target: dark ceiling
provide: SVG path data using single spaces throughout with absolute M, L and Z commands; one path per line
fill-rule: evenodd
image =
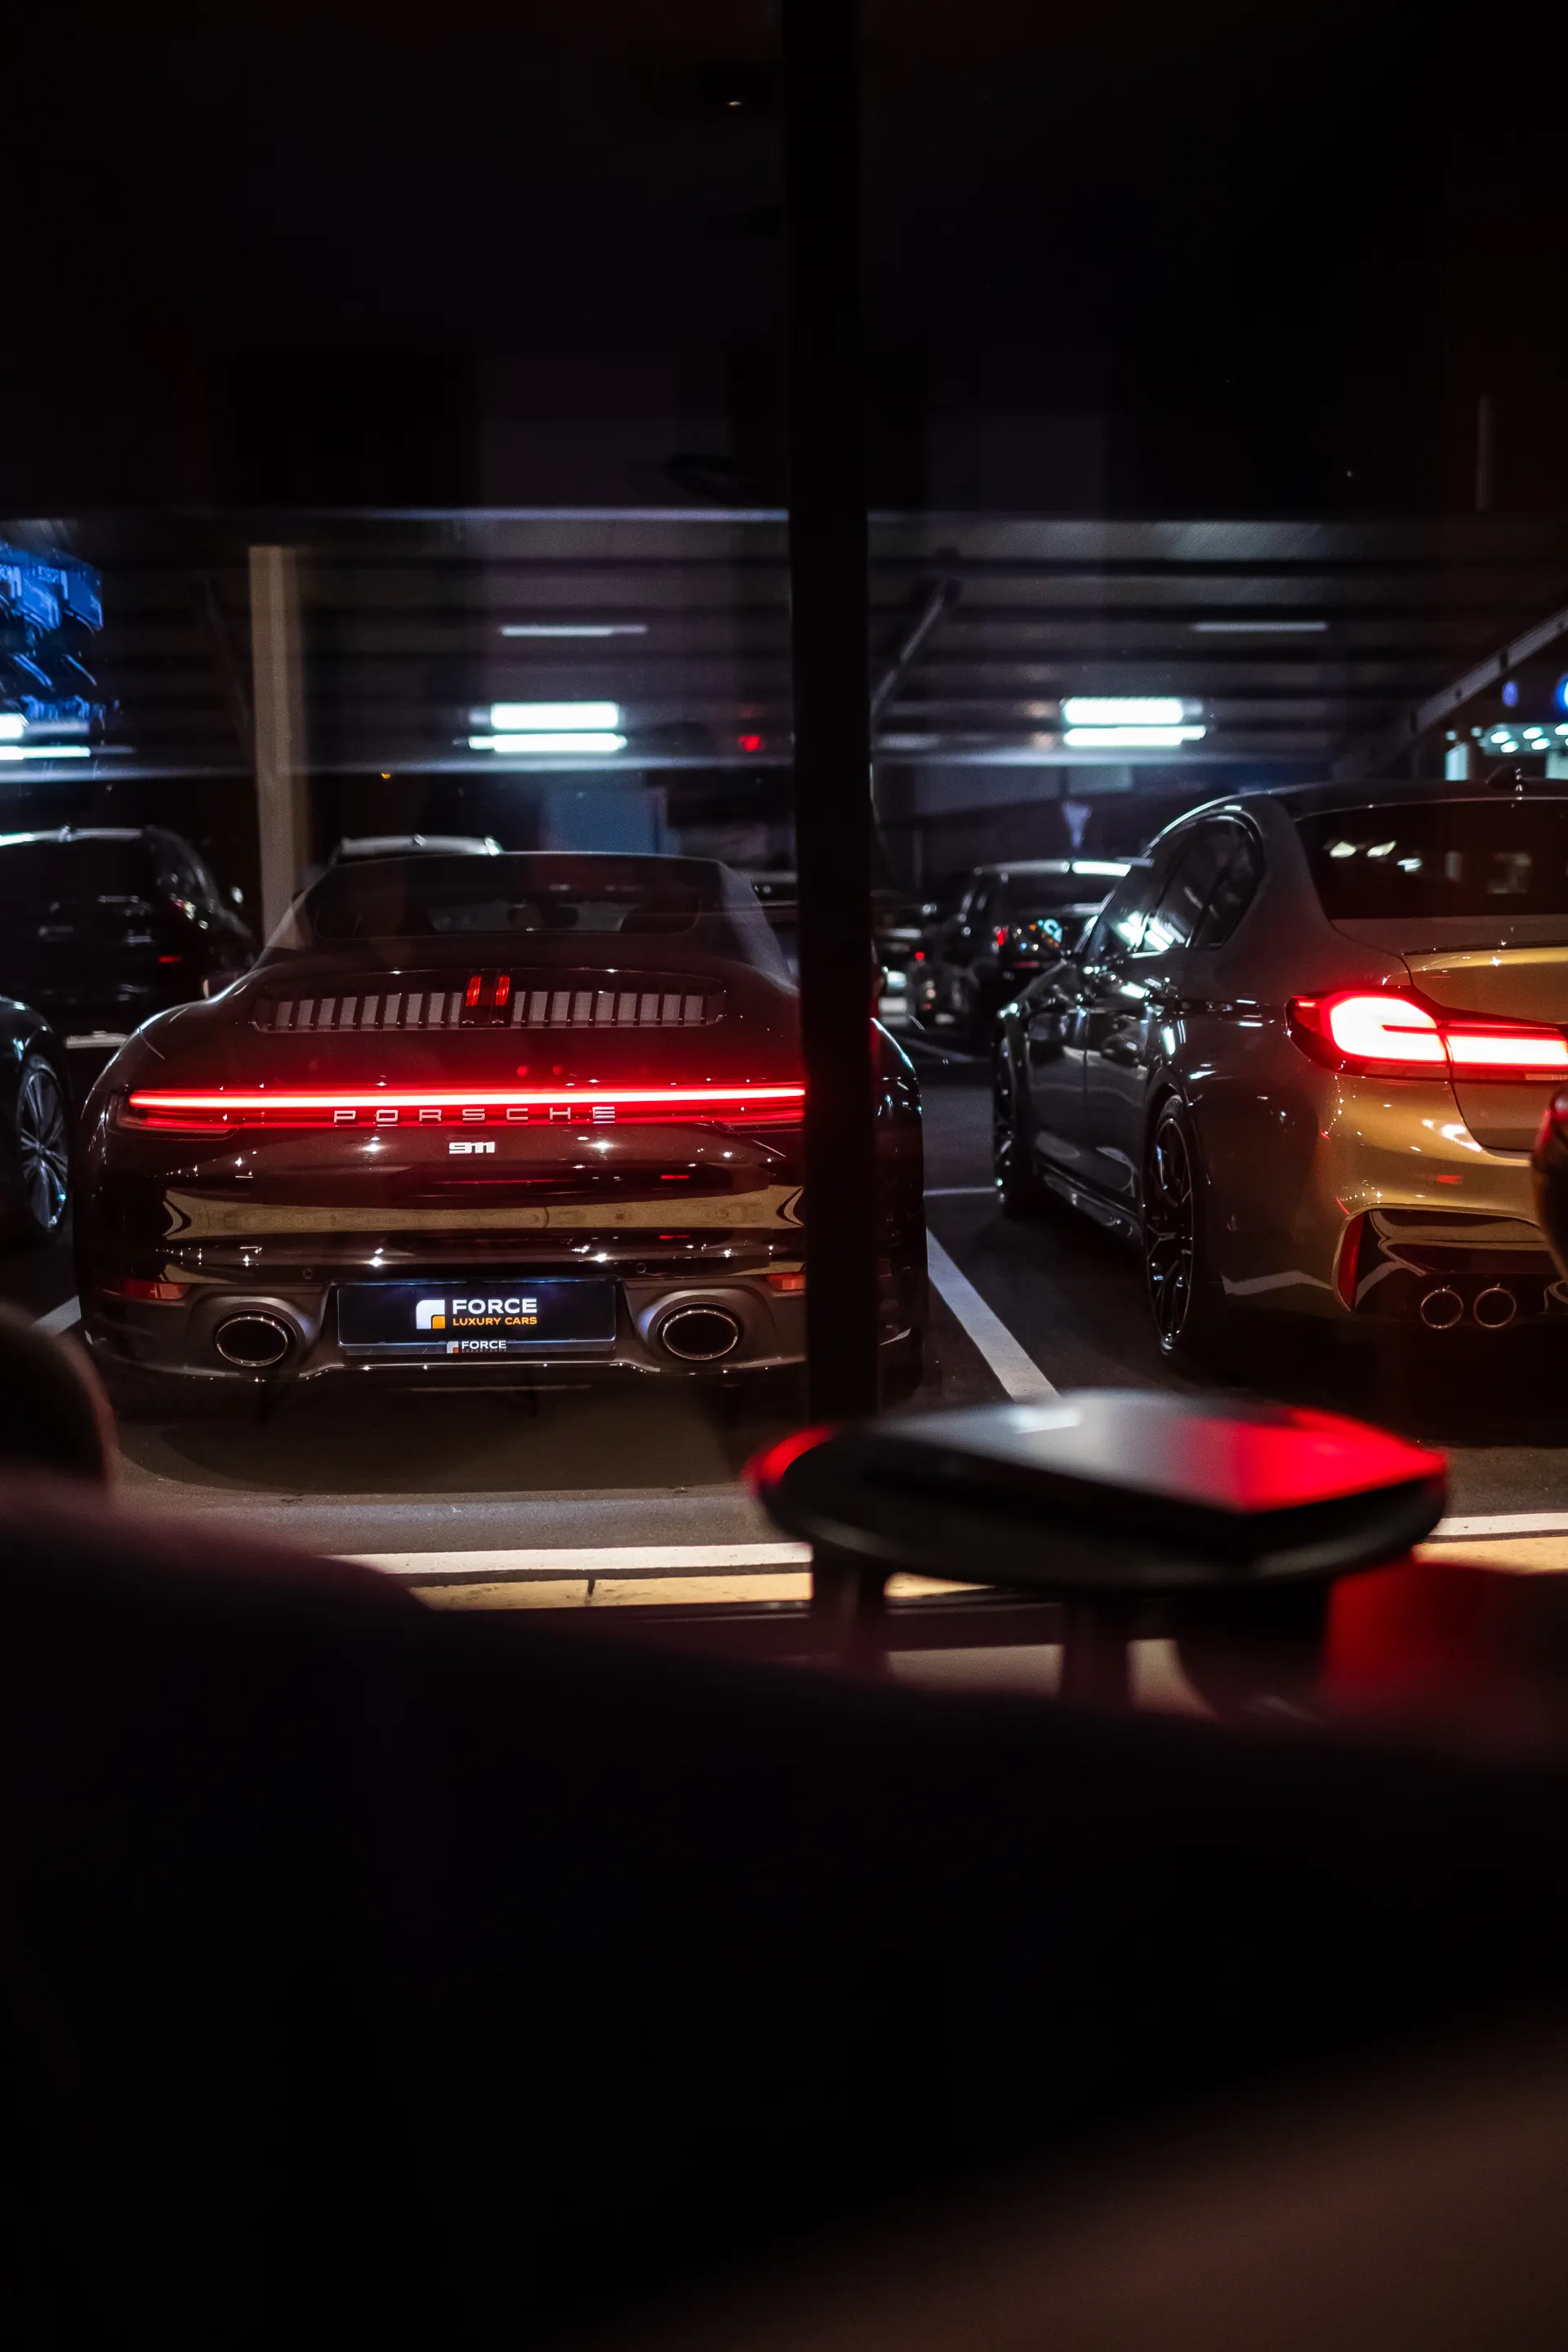
M 466 746 L 492 700 L 604 698 L 622 706 L 626 768 L 786 765 L 790 757 L 786 530 L 778 513 L 698 511 L 121 517 L 28 526 L 35 545 L 74 552 L 101 572 L 106 623 L 89 655 L 101 695 L 120 707 L 100 769 L 121 776 L 248 770 L 248 549 L 258 542 L 297 548 L 311 760 L 322 772 L 495 772 L 496 758 Z M 1140 522 L 939 516 L 878 518 L 872 538 L 873 685 L 884 681 L 878 743 L 883 764 L 1082 765 L 1061 742 L 1060 698 L 1068 694 L 1173 694 L 1200 703 L 1207 735 L 1173 764 L 1181 773 L 1322 771 L 1487 655 L 1568 603 L 1568 526 L 1488 520 L 1437 523 L 1325 521 Z M 615 636 L 505 636 L 507 627 L 615 626 Z M 888 676 L 921 619 L 931 624 L 908 667 Z

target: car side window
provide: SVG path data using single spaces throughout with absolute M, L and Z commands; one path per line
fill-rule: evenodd
M 1121 961 L 1137 950 L 1157 888 L 1155 876 L 1148 865 L 1134 865 L 1110 896 L 1089 932 L 1080 954 L 1086 968 Z
M 1194 944 L 1203 949 L 1220 945 L 1231 936 L 1256 894 L 1263 871 L 1261 853 L 1257 844 L 1239 825 L 1228 828 L 1232 835 L 1227 859 L 1217 877 Z
M 1190 946 L 1201 924 L 1217 880 L 1229 860 L 1234 826 L 1208 823 L 1196 828 L 1179 844 L 1164 886 L 1133 952 L 1142 956 L 1154 956 Z

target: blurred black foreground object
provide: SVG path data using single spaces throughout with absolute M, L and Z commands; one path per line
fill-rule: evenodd
M 1405 1555 L 1441 1517 L 1446 1486 L 1443 1457 L 1366 1424 L 1312 1410 L 1138 1391 L 1079 1391 L 1054 1398 L 925 1413 L 790 1438 L 760 1459 L 752 1478 L 778 1524 L 812 1543 L 817 1584 L 832 1589 L 836 1576 L 850 1608 L 873 1617 L 887 1575 L 894 1570 L 1034 1593 L 1063 1606 L 1062 1696 L 1111 1702 L 1127 1697 L 1128 1643 L 1142 1634 L 1293 1637 L 1314 1654 L 1321 1646 L 1333 1580 Z
M 109 1480 L 116 1450 L 112 1414 L 98 1380 L 79 1352 L 49 1335 L 11 1307 L 0 1304 L 0 1475 L 19 1470 L 105 1484 Z
M 1131 2166 L 1028 2186 L 903 2234 L 897 2229 L 821 2271 L 758 2276 L 679 2332 L 680 2352 L 1561 2352 L 1568 2307 L 1568 2233 L 1563 2227 L 1563 2179 L 1568 2177 L 1568 2058 L 1561 2036 L 1482 2046 L 1423 2066 L 1374 2067 L 1280 2116 L 1255 2113 L 1143 2152 Z M 674 2329 L 623 2339 L 623 2352 L 673 2352 Z
M 375 1572 L 150 1525 L 66 1491 L 0 1487 L 5 1915 L 0 1939 L 11 2193 L 0 2284 L 10 2345 L 106 2347 L 153 2329 L 165 2347 L 334 2340 L 409 2347 L 570 2344 L 647 2318 L 765 2259 L 780 2263 L 1047 2166 L 1068 2183 L 1095 2150 L 1246 2093 L 1290 2105 L 1321 2068 L 1564 2000 L 1568 1967 L 1562 1870 L 1568 1780 L 1555 1767 L 1478 1765 L 1349 1742 L 982 1700 L 616 1648 L 532 1613 L 427 1613 Z

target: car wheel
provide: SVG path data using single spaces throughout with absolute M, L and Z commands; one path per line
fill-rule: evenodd
M 993 1082 L 993 1171 L 1002 1213 L 1017 1218 L 1031 1215 L 1042 1206 L 1047 1195 L 1034 1167 L 1032 1152 L 1021 1129 L 1021 1108 L 1010 1055 L 1004 1048 L 994 1056 Z
M 922 1387 L 925 1373 L 924 1334 L 919 1329 L 911 1329 L 880 1349 L 881 1400 L 884 1406 L 907 1402 Z
M 1143 1247 L 1146 1293 L 1160 1353 L 1173 1365 L 1196 1365 L 1214 1350 L 1217 1323 L 1208 1276 L 1197 1150 L 1189 1117 L 1181 1104 L 1173 1098 L 1161 1107 L 1150 1141 L 1145 1166 L 1143 1220 Z
M 41 1244 L 56 1236 L 64 1222 L 70 1203 L 70 1141 L 69 1120 L 64 1088 L 50 1064 L 32 1054 L 24 1062 L 18 1084 L 13 1118 L 13 1151 L 16 1174 L 16 1203 L 12 1222 L 15 1232 L 25 1240 Z

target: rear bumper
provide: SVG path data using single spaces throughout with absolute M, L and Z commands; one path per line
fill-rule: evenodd
M 662 1274 L 615 1273 L 615 1337 L 608 1341 L 506 1353 L 380 1357 L 346 1349 L 340 1337 L 336 1282 L 269 1280 L 202 1283 L 179 1305 L 124 1301 L 81 1285 L 82 1334 L 94 1359 L 111 1374 L 116 1366 L 239 1391 L 265 1382 L 356 1377 L 392 1384 L 469 1383 L 503 1386 L 633 1375 L 677 1380 L 773 1370 L 803 1364 L 805 1354 L 805 1294 L 776 1287 L 763 1270 L 734 1272 L 693 1268 Z M 925 1324 L 924 1265 L 912 1255 L 882 1263 L 880 1339 L 891 1346 Z M 261 1370 L 231 1360 L 235 1323 L 245 1318 L 269 1326 L 280 1335 L 278 1359 Z M 398 1267 L 397 1281 L 450 1285 L 451 1270 Z M 534 1265 L 533 1277 L 583 1276 L 583 1265 Z M 767 1269 L 776 1274 L 796 1272 L 797 1259 Z M 368 1268 L 357 1279 L 377 1278 Z
M 1344 1322 L 1425 1324 L 1435 1330 L 1468 1325 L 1484 1329 L 1554 1320 L 1568 1315 L 1568 1293 L 1538 1224 L 1528 1156 L 1488 1150 L 1469 1132 L 1448 1087 L 1323 1075 L 1311 1094 L 1298 1097 L 1287 1118 L 1279 1097 L 1258 1098 L 1265 1115 L 1210 1161 L 1225 1303 L 1232 1309 L 1282 1309 Z

